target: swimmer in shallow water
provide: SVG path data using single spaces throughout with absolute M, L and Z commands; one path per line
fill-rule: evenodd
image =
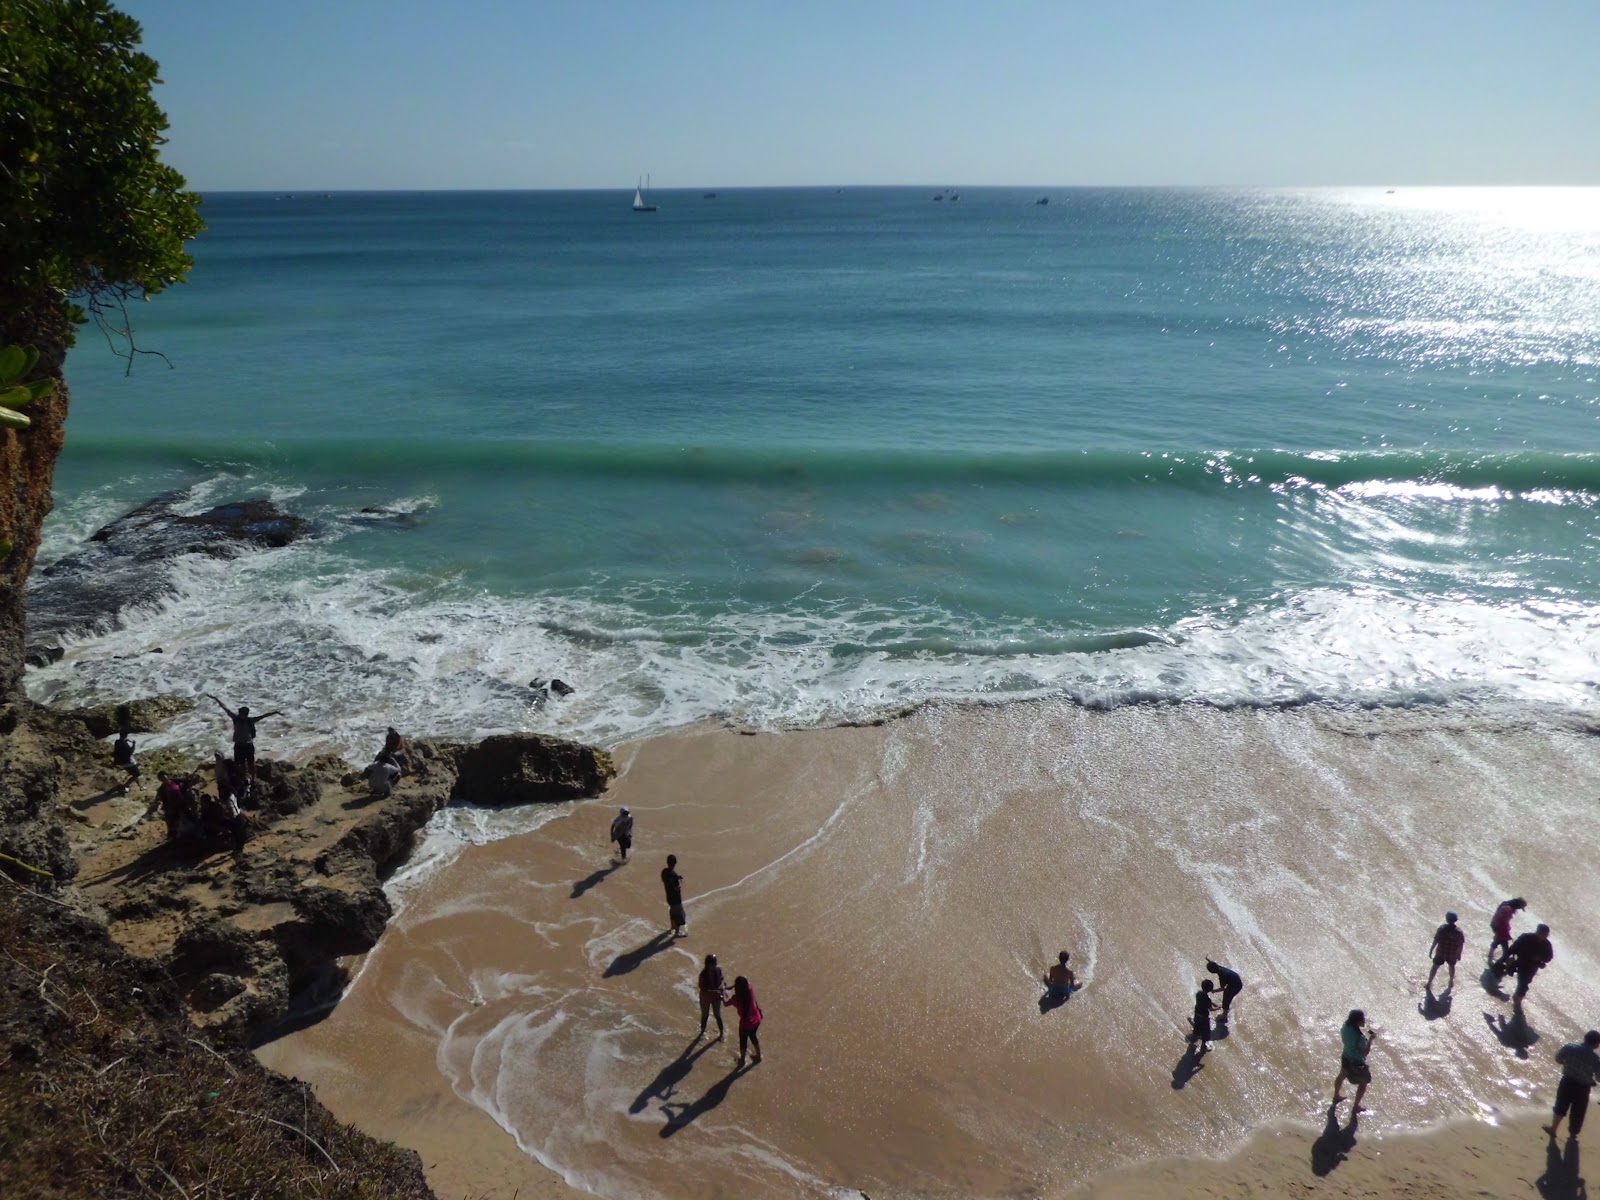
M 1075 974 L 1068 965 L 1070 954 L 1064 950 L 1059 953 L 1057 963 L 1051 966 L 1044 978 L 1048 998 L 1052 1000 L 1065 1000 L 1077 986 Z

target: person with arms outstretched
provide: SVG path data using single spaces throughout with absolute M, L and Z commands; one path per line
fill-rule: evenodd
M 229 709 L 215 694 L 206 693 L 233 722 L 233 760 L 236 768 L 243 767 L 252 785 L 256 779 L 255 735 L 257 723 L 269 717 L 283 715 L 280 709 L 252 716 L 248 707 L 241 705 L 237 711 Z

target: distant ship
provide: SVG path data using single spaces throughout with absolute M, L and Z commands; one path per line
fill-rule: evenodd
M 1048 196 L 1039 198 L 1035 202 L 1036 205 L 1048 205 L 1050 201 Z
M 636 191 L 632 206 L 632 210 L 637 213 L 658 212 L 658 206 L 647 201 L 645 191 L 648 186 L 648 178 L 643 185 L 636 183 Z
M 717 199 L 717 193 L 713 191 L 703 193 L 703 199 Z

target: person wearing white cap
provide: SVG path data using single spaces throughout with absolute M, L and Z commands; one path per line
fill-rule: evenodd
M 1429 949 L 1432 959 L 1432 968 L 1424 989 L 1431 993 L 1433 980 L 1441 966 L 1448 967 L 1448 981 L 1446 990 L 1453 988 L 1457 964 L 1460 960 L 1464 951 L 1465 935 L 1458 925 L 1458 914 L 1447 911 L 1445 922 L 1436 931 Z
M 634 819 L 628 808 L 623 806 L 610 825 L 610 840 L 619 844 L 622 861 L 626 862 L 632 842 L 634 823 Z

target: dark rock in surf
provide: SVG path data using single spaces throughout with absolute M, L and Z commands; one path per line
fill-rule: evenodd
M 61 638 L 110 628 L 125 609 L 156 604 L 172 594 L 172 584 L 161 567 L 175 558 L 192 554 L 227 558 L 252 549 L 282 548 L 317 532 L 313 522 L 282 510 L 266 499 L 254 499 L 225 503 L 196 514 L 179 511 L 192 494 L 187 488 L 161 495 L 98 530 L 81 549 L 33 573 L 27 588 L 27 658 L 31 663 L 58 657 Z
M 474 803 L 490 805 L 561 801 L 603 793 L 617 772 L 610 755 L 603 750 L 558 738 L 536 734 L 495 735 L 456 752 L 456 795 Z

